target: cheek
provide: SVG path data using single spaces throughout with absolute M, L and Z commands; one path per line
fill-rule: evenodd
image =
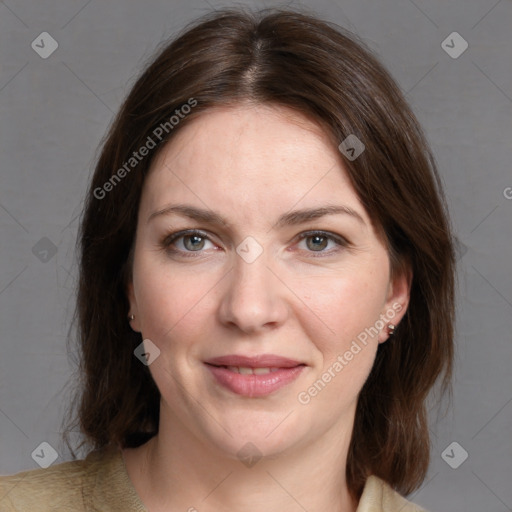
M 171 268 L 171 265 L 154 261 L 154 257 L 139 258 L 139 267 L 134 269 L 134 282 L 137 292 L 137 301 L 141 322 L 140 328 L 144 339 L 149 338 L 160 350 L 160 356 L 151 364 L 150 371 L 165 401 L 175 406 L 186 403 L 191 399 L 185 388 L 193 389 L 196 383 L 194 374 L 203 344 L 197 341 L 207 341 L 208 334 L 213 332 L 212 326 L 206 324 L 213 323 L 212 306 L 209 294 L 218 280 L 209 275 L 198 277 L 197 273 Z
M 136 291 L 136 297 L 142 323 L 141 327 L 143 335 L 153 340 L 158 344 L 169 338 L 176 338 L 177 333 L 185 331 L 189 337 L 193 330 L 200 328 L 197 319 L 207 314 L 205 310 L 208 303 L 208 294 L 216 282 L 213 275 L 202 273 L 200 279 L 193 270 L 184 271 L 173 267 L 167 263 L 156 262 L 154 256 L 150 255 L 145 258 L 143 254 L 134 270 L 134 284 Z
M 311 283 L 317 285 L 316 292 L 311 289 L 303 295 L 307 308 L 302 309 L 301 326 L 314 346 L 314 356 L 315 369 L 308 384 L 297 397 L 300 404 L 314 403 L 319 409 L 319 416 L 327 423 L 354 406 L 373 365 L 378 345 L 378 332 L 374 327 L 381 313 L 385 295 L 385 283 L 370 283 L 371 277 L 359 277 L 354 273 L 350 277 L 313 279 Z
M 324 365 L 335 359 L 339 355 L 349 350 L 353 341 L 357 340 L 362 347 L 369 345 L 377 346 L 377 338 L 375 327 L 385 303 L 387 281 L 382 274 L 378 274 L 371 268 L 365 268 L 345 273 L 341 276 L 313 276 L 296 282 L 296 286 L 300 287 L 300 294 L 306 307 L 302 307 L 301 322 L 303 330 L 307 331 L 308 337 L 315 345 L 323 360 Z

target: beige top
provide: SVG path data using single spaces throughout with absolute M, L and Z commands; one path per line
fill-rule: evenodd
M 91 452 L 85 459 L 66 462 L 44 469 L 35 469 L 8 476 L 0 476 L 0 512 L 46 512 L 51 511 L 84 512 L 147 512 L 147 511 L 130 480 L 120 450 L 113 448 Z M 367 479 L 357 512 L 425 512 L 423 509 L 407 501 L 383 481 L 372 475 Z

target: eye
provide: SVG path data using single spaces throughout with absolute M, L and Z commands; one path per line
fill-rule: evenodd
M 167 236 L 162 242 L 162 245 L 168 250 L 172 252 L 190 253 L 194 252 L 199 253 L 204 249 L 209 249 L 215 247 L 208 235 L 200 231 L 195 230 L 185 231 L 186 232 L 181 231 Z M 209 243 L 211 247 L 207 247 Z
M 306 232 L 299 235 L 300 237 L 299 248 L 308 252 L 325 253 L 329 254 L 335 252 L 341 248 L 339 247 L 348 247 L 348 242 L 342 237 L 331 233 L 320 231 L 316 231 L 312 232 Z M 326 250 L 324 249 L 330 248 L 330 250 Z

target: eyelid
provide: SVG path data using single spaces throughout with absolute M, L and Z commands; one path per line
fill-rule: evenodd
M 204 231 L 197 229 L 186 229 L 188 230 L 183 230 L 172 233 L 168 235 L 164 236 L 161 243 L 166 247 L 176 240 L 182 237 L 187 236 L 198 235 L 201 237 L 213 242 L 212 238 L 209 234 Z

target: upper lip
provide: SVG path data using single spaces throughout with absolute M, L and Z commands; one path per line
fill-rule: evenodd
M 238 355 L 229 355 L 212 358 L 206 361 L 207 364 L 218 366 L 232 366 L 252 368 L 263 368 L 270 367 L 289 368 L 304 364 L 298 361 L 272 354 L 263 354 L 252 356 Z

